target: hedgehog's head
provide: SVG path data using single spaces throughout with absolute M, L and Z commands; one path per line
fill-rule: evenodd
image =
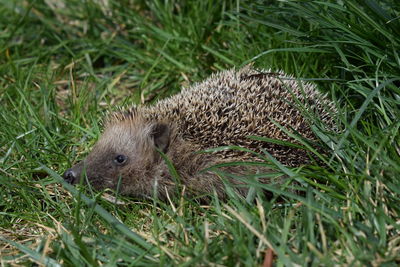
M 117 189 L 118 183 L 121 194 L 138 190 L 132 190 L 132 187 L 140 187 L 147 191 L 149 190 L 145 184 L 149 183 L 149 177 L 156 176 L 154 166 L 162 160 L 158 151 L 167 152 L 170 140 L 170 128 L 166 123 L 158 122 L 151 122 L 138 118 L 124 119 L 118 118 L 108 122 L 102 135 L 97 143 L 86 159 L 69 169 L 64 174 L 64 179 L 71 184 L 76 184 L 86 177 L 92 186 L 96 189 L 102 189 L 106 188 Z M 137 192 L 138 195 L 146 195 L 150 192 Z

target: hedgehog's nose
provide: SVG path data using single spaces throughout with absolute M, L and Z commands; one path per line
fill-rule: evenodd
M 77 176 L 76 172 L 75 172 L 71 169 L 69 169 L 65 171 L 63 175 L 64 180 L 69 183 L 72 184 L 75 182 Z

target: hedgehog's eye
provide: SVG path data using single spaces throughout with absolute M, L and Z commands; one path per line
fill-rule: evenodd
M 118 165 L 121 165 L 125 163 L 127 159 L 128 158 L 124 155 L 118 155 L 114 158 L 114 162 Z

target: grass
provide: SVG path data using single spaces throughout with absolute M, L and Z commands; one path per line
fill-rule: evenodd
M 35 1 L 0 0 L 0 218 L 0 265 L 32 265 L 36 262 L 51 266 L 112 265 L 128 266 L 159 265 L 200 265 L 253 266 L 262 265 L 267 249 L 273 249 L 275 266 L 311 265 L 395 266 L 400 264 L 400 133 L 400 3 L 396 1 L 351 0 L 347 1 L 118 1 L 114 0 L 96 1 L 61 0 Z M 238 197 L 227 187 L 230 197 L 226 203 L 214 198 L 208 207 L 182 197 L 163 203 L 122 198 L 124 204 L 115 205 L 103 199 L 99 192 L 91 191 L 86 195 L 62 183 L 58 174 L 85 156 L 101 132 L 100 122 L 103 112 L 118 106 L 148 104 L 179 91 L 181 87 L 203 79 L 215 71 L 244 65 L 250 62 L 261 68 L 279 69 L 314 82 L 335 101 L 338 108 L 338 133 L 326 133 L 314 128 L 329 153 L 321 156 L 325 166 L 312 165 L 300 168 L 287 168 L 269 156 L 263 155 L 277 171 L 290 177 L 285 185 L 259 184 L 253 179 L 249 182 L 254 194 L 246 200 Z M 273 192 L 276 197 L 269 201 L 259 194 L 261 189 Z M 290 187 L 296 187 L 302 194 L 294 194 Z

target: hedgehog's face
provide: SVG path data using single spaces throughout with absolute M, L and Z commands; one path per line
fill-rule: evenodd
M 117 190 L 123 194 L 127 194 L 123 191 L 131 192 L 130 188 L 137 187 L 145 188 L 143 183 L 149 183 L 148 178 L 153 176 L 153 167 L 156 162 L 160 160 L 160 156 L 157 150 L 166 151 L 169 144 L 169 127 L 163 123 L 121 122 L 116 124 L 112 124 L 106 128 L 103 134 L 87 158 L 64 173 L 64 179 L 71 184 L 76 184 L 86 177 L 92 186 L 96 189 L 100 190 L 106 188 Z M 148 192 L 137 192 L 137 195 L 146 195 Z

